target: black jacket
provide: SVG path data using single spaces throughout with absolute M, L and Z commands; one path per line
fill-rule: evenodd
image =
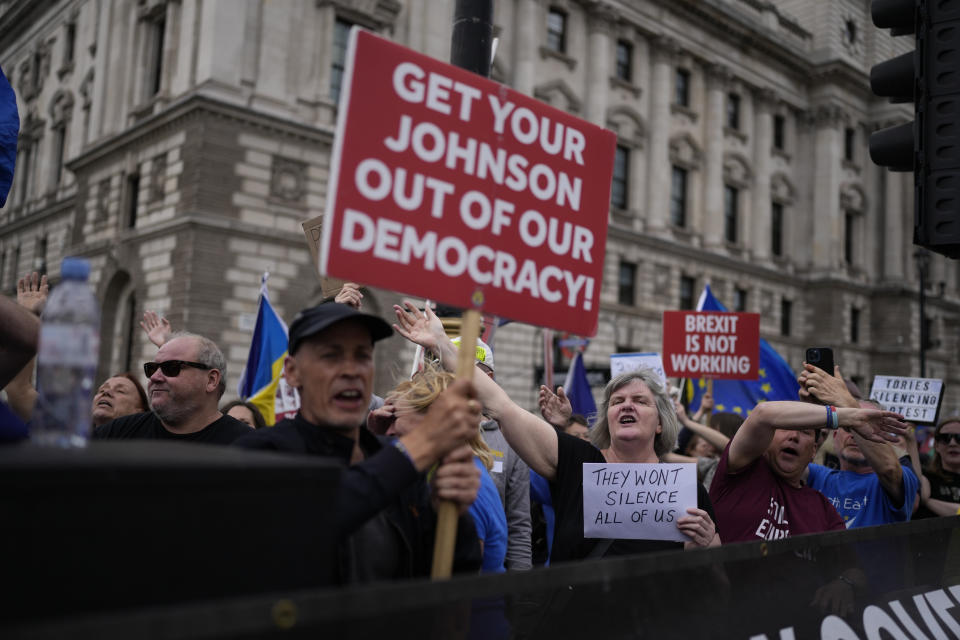
M 261 428 L 236 440 L 233 444 L 240 447 L 320 455 L 336 458 L 346 465 L 337 495 L 334 519 L 341 551 L 349 536 L 376 514 L 385 510 L 387 519 L 398 533 L 404 555 L 400 563 L 404 577 L 429 576 L 431 567 L 436 514 L 432 506 L 429 486 L 424 474 L 419 474 L 406 456 L 389 443 L 389 438 L 375 436 L 362 426 L 359 430 L 359 442 L 366 459 L 357 465 L 349 465 L 354 441 L 334 430 L 312 424 L 299 413 L 292 419 L 287 419 L 270 428 Z M 471 516 L 467 513 L 459 517 L 454 562 L 454 572 L 478 572 L 481 565 L 481 553 L 477 533 Z M 349 573 L 347 553 L 339 553 L 339 575 L 341 583 Z

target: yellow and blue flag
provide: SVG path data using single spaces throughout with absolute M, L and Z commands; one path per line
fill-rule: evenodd
M 294 414 L 299 407 L 299 397 L 295 390 L 289 387 L 283 377 L 284 360 L 288 350 L 288 328 L 271 305 L 268 294 L 266 282 L 269 274 L 265 273 L 262 277 L 256 322 L 246 365 L 241 375 L 238 391 L 240 398 L 250 402 L 258 407 L 268 426 L 273 426 L 277 420 Z
M 735 413 L 745 418 L 750 410 L 760 402 L 779 400 L 797 400 L 799 387 L 794 373 L 788 363 L 764 340 L 760 338 L 758 380 L 732 380 L 718 379 L 713 381 L 714 411 Z M 707 388 L 706 379 L 691 379 L 686 382 L 686 397 L 689 401 L 690 412 L 694 412 L 699 408 L 701 399 Z M 716 298 L 708 285 L 706 285 L 697 306 L 697 311 L 728 311 Z

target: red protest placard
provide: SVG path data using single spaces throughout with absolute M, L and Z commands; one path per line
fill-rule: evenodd
M 758 375 L 760 314 L 756 313 L 677 311 L 665 311 L 663 315 L 663 361 L 665 373 L 669 376 L 692 378 L 735 379 L 756 380 Z
M 331 169 L 320 260 L 320 272 L 333 276 L 582 335 L 596 334 L 616 135 L 480 76 L 438 61 L 356 28 L 351 34 Z

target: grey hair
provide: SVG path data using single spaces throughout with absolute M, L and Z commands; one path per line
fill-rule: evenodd
M 220 379 L 217 390 L 218 394 L 218 401 L 224 395 L 226 388 L 227 364 L 224 355 L 215 342 L 201 335 L 183 331 L 179 331 L 171 334 L 168 341 L 178 338 L 188 338 L 195 339 L 198 343 L 198 348 L 195 361 L 216 370 L 220 371 Z
M 598 420 L 590 431 L 590 441 L 599 449 L 610 448 L 611 440 L 607 415 L 611 395 L 634 380 L 639 380 L 647 385 L 654 397 L 661 428 L 661 432 L 654 437 L 654 451 L 659 458 L 673 450 L 676 444 L 679 430 L 679 423 L 672 399 L 664 389 L 658 375 L 649 369 L 641 369 L 621 374 L 611 380 L 604 389 L 602 404 L 598 412 Z

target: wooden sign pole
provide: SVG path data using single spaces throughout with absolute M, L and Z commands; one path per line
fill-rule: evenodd
M 457 526 L 457 506 L 453 501 L 444 500 L 438 506 L 437 523 L 431 577 L 433 579 L 445 579 L 451 577 Z M 456 372 L 456 378 L 471 380 L 474 374 L 476 345 L 481 323 L 481 313 L 476 310 L 468 310 L 462 316 L 461 335 Z

